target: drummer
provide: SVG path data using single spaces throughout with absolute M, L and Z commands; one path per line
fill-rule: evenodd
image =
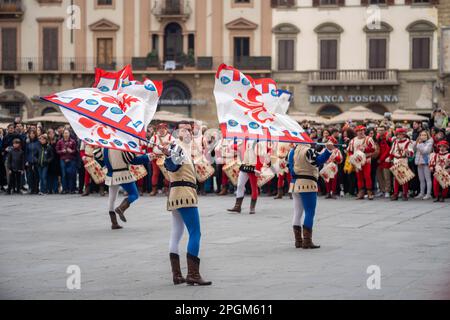
M 390 153 L 385 162 L 391 162 L 395 165 L 397 164 L 401 164 L 408 167 L 408 158 L 414 155 L 413 145 L 407 135 L 406 128 L 397 128 L 395 134 L 396 134 L 396 138 L 393 143 Z M 399 192 L 400 182 L 394 177 L 394 193 L 391 199 L 393 201 L 397 201 L 399 196 Z M 403 201 L 408 201 L 408 195 L 409 187 L 407 182 L 402 185 L 403 197 Z
M 158 184 L 161 171 L 158 165 L 158 161 L 162 161 L 165 157 L 162 150 L 158 147 L 167 147 L 172 144 L 175 140 L 169 132 L 167 123 L 160 123 L 157 127 L 157 131 L 150 140 L 151 145 L 153 145 L 152 153 L 157 157 L 152 161 L 152 191 L 149 196 L 156 196 L 158 192 Z M 167 191 L 168 181 L 164 178 L 164 191 Z
M 449 146 L 447 141 L 444 140 L 437 143 L 437 147 L 439 151 L 438 153 L 434 153 L 430 162 L 430 166 L 431 170 L 435 172 L 438 167 L 442 168 L 450 174 L 450 153 L 448 152 Z M 436 199 L 434 202 L 444 202 L 448 194 L 449 188 L 442 188 L 439 183 L 435 175 L 433 185 L 434 192 Z M 441 197 L 439 194 L 440 190 L 442 190 Z

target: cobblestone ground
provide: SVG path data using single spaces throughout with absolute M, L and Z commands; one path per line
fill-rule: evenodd
M 294 248 L 291 227 L 292 202 L 288 199 L 276 200 L 264 197 L 259 201 L 257 216 L 248 215 L 249 198 L 245 202 L 245 213 L 236 216 L 227 214 L 225 209 L 234 203 L 233 197 L 219 197 L 209 195 L 200 199 L 202 226 L 202 275 L 214 282 L 213 286 L 205 288 L 172 285 L 168 257 L 168 241 L 170 230 L 170 216 L 165 210 L 165 198 L 142 197 L 128 212 L 129 221 L 121 231 L 111 231 L 106 208 L 107 199 L 94 196 L 83 198 L 76 196 L 10 196 L 0 195 L 0 298 L 7 299 L 439 299 L 450 298 L 450 204 L 418 201 L 390 202 L 386 200 L 358 201 L 351 199 L 319 200 L 314 241 L 322 246 L 321 250 L 307 251 Z M 68 265 L 78 265 L 81 269 L 81 290 L 68 290 L 66 285 Z M 381 271 L 381 290 L 367 289 L 367 268 L 372 265 L 379 266 Z M 187 235 L 181 244 L 184 253 Z M 182 264 L 185 273 L 185 257 L 183 253 Z

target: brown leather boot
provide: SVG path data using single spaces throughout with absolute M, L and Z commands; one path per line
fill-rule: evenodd
M 151 197 L 152 195 L 152 197 L 157 195 L 157 190 L 158 192 L 157 187 L 158 186 L 152 186 L 152 190 L 150 194 Z
M 360 190 L 357 195 L 356 200 L 363 200 L 364 198 L 365 192 L 362 190 Z
M 282 188 L 278 188 L 278 192 L 274 199 L 283 199 L 284 193 L 284 189 Z
M 241 209 L 244 198 L 236 198 L 236 202 L 234 208 L 230 209 L 227 210 L 227 211 L 235 213 L 241 213 Z
M 99 187 L 99 193 L 101 197 L 104 197 L 105 195 L 105 186 L 104 184 L 100 184 Z
M 186 280 L 182 275 L 180 264 L 180 259 L 179 255 L 174 253 L 170 253 L 170 260 L 173 277 L 173 281 L 174 285 L 178 285 L 184 283 L 186 283 Z
M 127 222 L 125 215 L 124 215 L 126 210 L 130 207 L 130 203 L 128 200 L 128 198 L 127 198 L 123 200 L 123 201 L 120 205 L 120 206 L 115 209 L 115 213 L 119 215 L 119 217 L 123 222 Z
M 393 194 L 391 197 L 391 201 L 397 201 L 399 197 L 398 198 L 398 194 Z
M 367 190 L 368 196 L 368 200 L 372 200 L 370 201 L 374 200 L 374 195 L 372 190 Z
M 308 227 L 303 226 L 303 239 L 302 248 L 305 249 L 317 249 L 321 247 L 317 245 L 315 245 L 312 241 L 312 229 L 306 228 Z
M 200 259 L 197 257 L 187 254 L 187 259 L 188 273 L 186 279 L 187 284 L 190 285 L 208 286 L 212 284 L 212 282 L 210 281 L 205 281 L 201 276 L 199 272 L 200 264 Z
M 84 193 L 83 191 L 82 197 L 85 197 L 90 195 L 90 185 L 87 185 L 85 188 Z
M 257 201 L 256 199 L 254 200 L 252 198 L 251 202 L 249 215 L 250 214 L 252 215 L 256 213 L 256 205 Z
M 116 213 L 111 211 L 110 213 L 109 211 L 110 218 L 112 225 L 111 229 L 114 230 L 118 230 L 123 228 L 118 224 L 117 220 Z
M 302 248 L 302 241 L 303 243 L 302 234 L 302 230 L 301 226 L 293 226 L 293 228 L 295 239 L 295 247 L 298 248 Z
M 228 195 L 228 191 L 227 187 L 222 186 L 221 191 L 217 194 L 220 196 L 224 196 Z

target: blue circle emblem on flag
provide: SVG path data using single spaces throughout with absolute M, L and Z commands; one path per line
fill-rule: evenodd
M 131 148 L 135 149 L 133 148 L 137 148 L 137 146 L 138 146 L 135 142 L 132 141 L 128 142 L 128 144 Z
M 123 88 L 127 87 L 132 85 L 132 83 L 130 82 L 123 82 L 122 85 Z
M 103 139 L 99 139 L 99 142 L 103 144 L 103 145 L 107 145 L 110 143 L 108 141 Z
M 278 95 L 278 90 L 274 89 L 271 91 L 272 96 L 277 97 Z
M 119 139 L 118 141 L 117 139 L 113 141 L 115 145 L 119 146 L 119 147 L 123 145 L 123 144 Z
M 236 127 L 240 124 L 235 120 L 232 119 L 228 121 L 228 125 L 232 127 Z
M 145 85 L 145 89 L 149 90 L 150 91 L 156 91 L 156 87 L 152 84 L 150 83 Z
M 94 140 L 93 140 L 89 138 L 85 138 L 85 142 L 90 143 L 90 144 L 94 143 Z
M 294 136 L 298 136 L 298 133 L 296 132 L 292 132 L 290 133 Z
M 96 100 L 92 99 L 88 99 L 87 101 L 86 99 L 86 103 L 89 105 L 97 105 L 100 103 Z
M 254 122 L 250 122 L 249 125 L 250 128 L 253 129 L 259 129 L 260 127 L 260 125 L 258 123 Z
M 102 92 L 107 92 L 111 90 L 106 86 L 103 86 L 98 89 Z
M 116 107 L 114 107 L 110 109 L 113 114 L 123 114 L 123 112 L 120 108 Z
M 230 83 L 231 81 L 231 79 L 225 76 L 222 76 L 220 80 L 221 80 L 222 84 L 226 85 Z
M 246 78 L 244 78 L 242 79 L 242 83 L 245 87 L 246 86 L 250 85 L 250 81 Z

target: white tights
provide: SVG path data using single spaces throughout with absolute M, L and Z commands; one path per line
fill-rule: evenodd
M 115 210 L 115 204 L 118 194 L 120 187 L 120 185 L 114 185 L 109 187 L 109 196 L 108 201 L 109 207 L 109 211 L 112 212 Z
M 299 193 L 292 193 L 294 204 L 294 213 L 292 225 L 295 226 L 302 226 L 302 218 L 304 210 L 303 202 L 302 201 Z
M 175 210 L 175 211 L 172 212 L 172 225 L 171 232 L 170 243 L 169 247 L 170 253 L 179 254 L 179 244 L 183 236 L 185 225 L 182 217 L 179 212 Z

